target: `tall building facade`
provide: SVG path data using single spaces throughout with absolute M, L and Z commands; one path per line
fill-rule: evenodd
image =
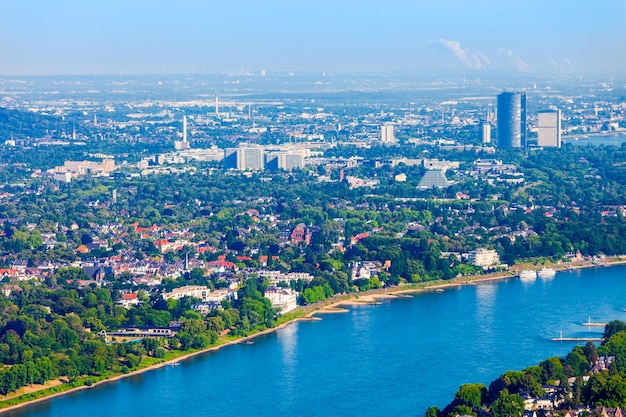
M 488 122 L 483 122 L 481 125 L 481 133 L 482 143 L 485 144 L 489 144 L 491 141 L 491 124 Z
M 261 146 L 242 144 L 236 148 L 226 148 L 224 154 L 224 164 L 226 169 L 233 168 L 239 170 L 263 170 L 265 165 L 264 160 L 264 150 Z
M 498 147 L 503 148 L 526 148 L 527 144 L 527 127 L 526 104 L 526 94 L 522 92 L 503 92 L 497 95 L 497 125 Z
M 390 144 L 391 143 L 396 143 L 395 131 L 395 127 L 393 123 L 385 123 L 385 124 L 381 126 L 381 130 L 380 134 L 381 142 L 384 143 Z
M 538 146 L 545 147 L 554 147 L 561 148 L 561 111 L 559 110 L 538 111 L 538 122 L 537 126 L 538 134 Z
M 302 152 L 292 151 L 281 151 L 279 152 L 271 152 L 266 154 L 266 168 L 270 170 L 281 170 L 291 171 L 294 169 L 301 169 L 304 165 L 304 157 Z

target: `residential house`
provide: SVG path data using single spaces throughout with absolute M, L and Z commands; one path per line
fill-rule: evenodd
M 129 310 L 132 306 L 141 304 L 140 303 L 140 301 L 136 293 L 128 293 L 126 294 L 122 294 L 122 298 L 121 299 L 117 301 L 117 304 Z

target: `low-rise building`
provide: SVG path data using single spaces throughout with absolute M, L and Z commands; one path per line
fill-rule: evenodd
M 301 280 L 307 283 L 312 281 L 314 277 L 310 274 L 305 272 L 296 272 L 284 273 L 280 271 L 272 270 L 259 270 L 255 272 L 259 278 L 268 278 L 273 285 L 282 282 L 289 283 L 292 281 L 296 281 Z
M 269 299 L 273 307 L 279 309 L 280 313 L 284 314 L 293 310 L 297 308 L 297 302 L 298 292 L 291 289 L 283 288 L 278 288 L 274 286 L 270 286 L 265 292 L 265 297 Z
M 132 306 L 137 305 L 141 302 L 140 301 L 136 293 L 130 293 L 126 294 L 123 294 L 120 300 L 117 301 L 117 304 L 129 310 Z
M 182 286 L 184 287 L 175 288 L 170 292 L 161 294 L 164 300 L 173 299 L 178 300 L 184 297 L 191 297 L 200 299 L 204 302 L 214 302 L 219 303 L 226 299 L 236 299 L 236 292 L 227 289 L 212 291 L 207 286 Z

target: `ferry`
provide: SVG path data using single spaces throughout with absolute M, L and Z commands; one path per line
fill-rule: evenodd
M 549 267 L 544 267 L 536 274 L 541 278 L 552 278 L 556 275 L 556 271 L 553 269 Z
M 537 278 L 537 274 L 534 270 L 530 270 L 524 269 L 526 270 L 522 270 L 519 274 L 519 278 L 523 281 L 529 282 L 533 281 Z

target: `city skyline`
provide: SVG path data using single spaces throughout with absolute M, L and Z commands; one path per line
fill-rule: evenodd
M 27 8 L 23 3 L 6 3 L 0 22 L 0 74 L 13 75 L 90 74 L 253 73 L 291 71 L 354 71 L 445 70 L 474 72 L 493 71 L 546 74 L 582 74 L 597 73 L 622 75 L 626 66 L 626 57 L 618 53 L 626 46 L 626 30 L 620 22 L 626 14 L 626 4 L 617 0 L 606 0 L 599 4 L 582 1 L 568 2 L 498 2 L 494 0 L 463 2 L 453 1 L 403 3 L 399 1 L 305 1 L 296 3 L 280 0 L 257 2 L 246 0 L 214 4 L 188 0 L 176 3 L 165 1 L 135 1 L 129 4 L 117 0 L 96 4 L 66 0 Z

